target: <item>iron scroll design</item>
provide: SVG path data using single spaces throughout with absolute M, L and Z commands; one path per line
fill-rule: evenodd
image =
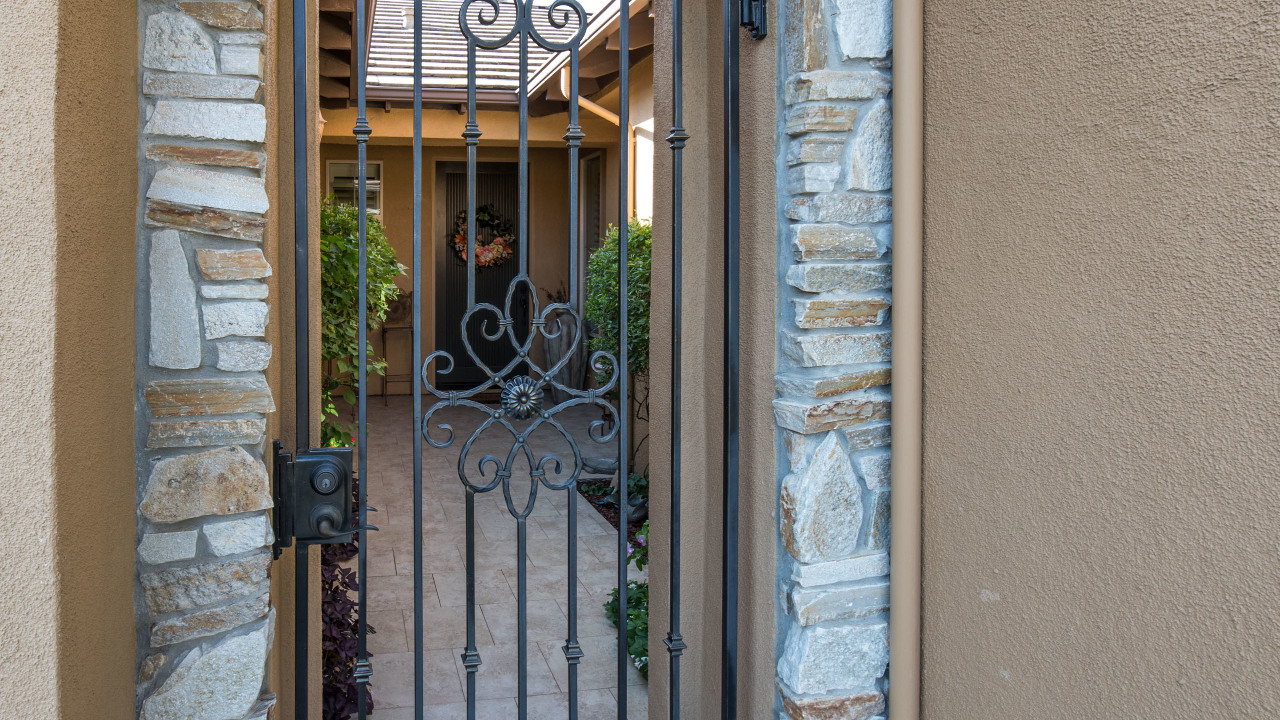
M 554 339 L 571 330 L 574 334 L 572 348 L 580 347 L 583 339 L 581 318 L 569 304 L 556 302 L 540 310 L 532 281 L 522 274 L 511 281 L 502 310 L 490 303 L 476 303 L 461 320 L 462 340 L 468 356 L 486 375 L 488 379 L 465 391 L 444 391 L 430 383 L 429 368 L 437 360 L 436 373 L 447 376 L 456 365 L 451 354 L 439 349 L 427 357 L 420 370 L 423 387 L 438 399 L 423 415 L 421 435 L 434 448 L 443 449 L 452 446 L 456 436 L 451 425 L 439 422 L 435 428 L 448 434 L 441 440 L 431 435 L 433 416 L 446 407 L 467 407 L 487 416 L 463 443 L 457 462 L 460 481 L 476 494 L 489 492 L 501 485 L 509 512 L 515 518 L 526 518 L 533 509 L 539 484 L 553 491 L 572 488 L 584 470 L 581 448 L 557 416 L 571 407 L 593 405 L 601 408 L 606 417 L 591 422 L 588 435 L 595 442 L 605 444 L 618 436 L 618 410 L 607 398 L 617 384 L 620 369 L 613 355 L 599 350 L 591 355 L 590 365 L 598 373 L 608 373 L 608 379 L 599 387 L 583 390 L 572 388 L 555 379 L 574 355 L 567 352 L 553 365 L 543 370 L 530 355 L 535 338 Z M 488 368 L 473 347 L 468 330 L 473 320 L 480 320 L 479 333 L 488 342 L 510 341 L 516 355 L 501 369 Z M 475 464 L 478 478 L 468 472 L 468 461 L 473 444 L 493 426 L 507 430 L 513 440 L 505 459 L 488 453 Z M 554 429 L 568 444 L 573 454 L 573 467 L 564 479 L 565 461 L 553 453 L 537 455 L 530 441 L 532 434 L 543 425 Z M 518 338 L 512 309 L 519 289 L 526 288 L 533 304 L 529 332 L 523 342 Z M 518 507 L 512 496 L 510 481 L 516 464 L 522 457 L 527 462 L 532 480 L 526 502 Z M 570 398 L 547 409 L 542 406 L 543 396 L 554 388 Z M 476 399 L 482 392 L 501 390 L 501 401 L 496 408 Z M 528 368 L 528 374 L 511 376 L 521 364 Z M 547 476 L 547 468 L 554 468 L 555 481 Z M 495 470 L 491 478 L 486 472 L 486 467 Z
M 472 24 L 472 16 L 480 27 L 496 26 L 502 14 L 502 6 L 508 4 L 497 0 L 464 0 L 459 9 L 459 26 L 469 42 L 480 48 L 493 50 L 503 47 L 519 37 L 523 43 L 525 36 L 532 39 L 541 47 L 552 52 L 564 52 L 576 50 L 585 33 L 587 22 L 587 12 L 576 0 L 555 0 L 545 8 L 548 25 L 556 29 L 565 29 L 576 18 L 576 26 L 572 35 L 564 40 L 556 41 L 545 36 L 538 28 L 535 22 L 535 0 L 515 0 L 516 17 L 509 30 L 497 37 L 483 37 Z M 476 5 L 482 5 L 474 9 L 474 14 L 471 9 Z

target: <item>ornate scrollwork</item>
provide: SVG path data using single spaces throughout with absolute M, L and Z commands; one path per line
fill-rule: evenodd
M 464 315 L 460 328 L 467 355 L 488 379 L 465 391 L 443 391 L 431 384 L 429 368 L 435 361 L 437 377 L 453 372 L 455 360 L 447 351 L 437 350 L 427 357 L 420 370 L 424 388 L 438 399 L 425 413 L 420 430 L 429 446 L 442 449 L 452 446 L 456 436 L 451 425 L 439 422 L 434 428 L 447 434 L 441 439 L 431 436 L 433 416 L 444 408 L 470 408 L 484 417 L 462 445 L 457 464 L 460 481 L 476 494 L 492 491 L 501 485 L 509 512 L 516 517 L 526 517 L 533 508 L 539 485 L 555 490 L 571 488 L 583 472 L 583 457 L 577 442 L 557 417 L 571 407 L 593 405 L 602 409 L 605 418 L 591 422 L 589 436 L 594 442 L 604 444 L 618 436 L 618 410 L 606 399 L 618 382 L 618 361 L 608 352 L 595 352 L 590 359 L 595 372 L 609 375 L 601 387 L 584 390 L 568 387 L 554 379 L 572 357 L 568 353 L 549 368 L 543 369 L 529 356 L 536 336 L 551 340 L 570 330 L 574 333 L 572 347 L 581 346 L 583 324 L 578 314 L 567 303 L 553 303 L 539 310 L 535 286 L 527 275 L 519 275 L 510 283 L 502 310 L 489 303 L 477 303 Z M 490 428 L 502 428 L 511 435 L 511 444 L 505 456 L 485 455 L 476 462 L 477 477 L 467 471 L 472 446 Z M 469 331 L 475 318 L 480 336 L 487 342 L 509 342 L 516 354 L 503 368 L 489 368 L 472 346 Z M 573 463 L 566 476 L 564 461 L 553 453 L 538 455 L 529 440 L 535 431 L 544 426 L 552 429 L 561 436 L 573 452 Z M 522 341 L 518 338 L 512 309 L 522 287 L 532 303 L 527 337 Z M 518 460 L 527 463 L 531 479 L 528 498 L 522 505 L 514 501 L 510 482 Z M 490 389 L 501 390 L 501 403 L 495 407 L 478 402 L 477 396 Z M 549 408 L 542 405 L 547 390 L 555 388 L 570 398 Z M 528 375 L 511 375 L 522 364 L 528 368 Z
M 534 0 L 515 0 L 511 5 L 516 12 L 511 27 L 504 33 L 495 37 L 486 37 L 477 30 L 497 25 L 507 4 L 499 0 L 464 0 L 459 10 L 459 26 L 469 42 L 477 47 L 491 50 L 503 47 L 524 33 L 541 47 L 552 52 L 570 51 L 578 47 L 585 33 L 587 18 L 586 12 L 578 0 L 555 0 L 546 8 L 546 20 L 551 29 L 562 30 L 575 23 L 574 32 L 570 37 L 559 41 L 550 38 L 537 27 Z M 471 6 L 481 4 L 473 11 Z

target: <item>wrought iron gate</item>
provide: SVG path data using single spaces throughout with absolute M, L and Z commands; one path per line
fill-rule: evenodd
M 578 0 L 462 0 L 455 28 L 467 45 L 466 125 L 462 136 L 467 150 L 466 255 L 466 310 L 458 327 L 450 329 L 467 357 L 440 348 L 423 357 L 422 317 L 423 219 L 423 0 L 414 0 L 413 157 L 413 465 L 415 718 L 430 717 L 423 703 L 423 446 L 457 451 L 457 477 L 466 494 L 466 648 L 462 654 L 468 719 L 476 718 L 477 674 L 483 660 L 476 638 L 476 498 L 487 493 L 501 493 L 516 529 L 518 720 L 528 717 L 527 524 L 541 493 L 564 492 L 567 496 L 567 623 L 562 651 L 569 675 L 568 719 L 578 718 L 578 670 L 585 656 L 577 638 L 577 483 L 592 454 L 617 452 L 617 505 L 627 509 L 630 412 L 614 398 L 628 398 L 628 162 L 630 13 L 625 5 L 618 14 L 619 166 L 619 354 L 593 353 L 589 364 L 606 379 L 584 390 L 564 383 L 560 372 L 572 353 L 542 368 L 533 353 L 535 341 L 572 333 L 572 347 L 584 347 L 578 263 L 578 154 L 585 135 L 579 124 L 578 89 L 579 53 L 589 17 Z M 744 25 L 756 39 L 764 35 L 764 0 L 724 0 L 725 204 L 724 512 L 722 649 L 722 719 L 736 718 L 737 617 L 738 149 L 738 25 Z M 501 304 L 476 300 L 477 150 L 484 132 L 477 118 L 477 55 L 513 44 L 519 45 L 517 270 Z M 568 123 L 564 136 L 568 154 L 569 297 L 541 308 L 529 270 L 529 59 L 531 46 L 568 55 Z M 680 629 L 681 405 L 682 152 L 691 139 L 683 126 L 682 0 L 670 1 L 673 125 L 667 138 L 671 150 L 673 322 L 670 344 L 672 414 L 670 613 L 664 642 L 670 657 L 669 717 L 680 718 L 680 657 L 687 648 Z M 309 419 L 307 179 L 308 137 L 306 35 L 308 2 L 294 1 L 294 84 L 297 371 L 298 458 L 306 457 Z M 355 0 L 353 58 L 358 114 L 354 130 L 358 159 L 360 368 L 367 368 L 366 187 L 367 144 L 372 133 L 366 114 L 367 0 Z M 298 541 L 297 719 L 307 718 L 306 617 L 306 541 Z M 354 677 L 362 684 L 374 681 L 366 645 L 367 541 L 359 544 L 359 648 Z M 627 592 L 618 593 L 617 717 L 627 718 Z M 368 477 L 367 377 L 360 373 L 358 395 L 357 478 Z M 591 423 L 585 448 L 565 424 L 569 408 L 596 407 L 604 418 Z M 437 415 L 447 408 L 470 410 L 477 419 L 476 429 L 461 437 Z M 624 516 L 617 534 L 618 588 L 628 586 L 628 533 Z M 445 381 L 464 359 L 484 373 L 479 383 L 461 389 Z M 476 457 L 476 440 L 485 432 L 505 433 L 506 453 Z M 353 531 L 370 533 L 367 485 L 361 482 Z M 505 345 L 503 367 L 487 366 L 479 342 Z M 533 436 L 539 429 L 557 434 L 569 452 L 551 453 Z M 358 717 L 368 714 L 362 691 Z M 550 401 L 552 388 L 561 401 Z

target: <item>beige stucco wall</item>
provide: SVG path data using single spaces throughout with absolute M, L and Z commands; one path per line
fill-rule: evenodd
M 7 580 L 0 590 L 0 653 L 8 659 L 0 673 L 0 704 L 23 717 L 128 718 L 133 713 L 133 573 L 134 489 L 132 447 L 134 232 L 136 197 L 136 9 L 88 0 L 41 0 L 7 5 L 0 19 L 0 65 L 6 68 L 5 100 L 0 106 L 1 211 L 4 233 L 0 246 L 0 405 L 6 439 L 0 446 L 5 502 L 0 514 L 0 572 Z
M 926 3 L 924 607 L 924 710 L 926 718 L 1256 718 L 1280 716 L 1280 593 L 1277 417 L 1280 291 L 1276 100 L 1280 95 L 1280 34 L 1275 13 L 1261 2 L 1042 3 L 954 1 Z
M 691 138 L 684 153 L 683 297 L 682 554 L 681 614 L 684 639 L 689 647 L 680 663 L 683 716 L 707 718 L 720 716 L 723 360 L 723 57 L 721 4 L 713 2 L 684 3 L 684 126 Z M 776 453 L 772 406 L 777 300 L 777 209 L 775 197 L 776 51 L 773 38 L 753 42 L 741 31 L 742 222 L 741 241 L 741 426 L 738 717 L 774 720 L 776 536 Z M 669 3 L 656 7 L 654 72 L 655 168 L 651 341 L 652 363 L 651 477 L 650 706 L 651 718 L 667 718 L 668 666 L 665 645 L 669 611 L 671 363 L 671 187 L 671 152 L 665 138 L 672 123 L 671 27 Z

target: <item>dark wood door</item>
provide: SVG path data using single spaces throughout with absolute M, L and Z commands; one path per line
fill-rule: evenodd
M 438 273 L 438 289 L 437 346 L 450 354 L 455 363 L 452 373 L 437 375 L 437 387 L 444 389 L 469 389 L 485 381 L 487 375 L 468 354 L 462 339 L 462 321 L 467 309 L 467 264 L 453 248 L 452 237 L 455 219 L 467 206 L 467 176 L 465 163 L 446 163 L 438 166 L 443 193 L 442 217 L 438 223 L 437 242 L 443 251 Z M 515 227 L 519 225 L 519 201 L 517 166 L 513 163 L 481 163 L 477 165 L 476 207 L 490 206 Z M 481 333 L 482 323 L 488 321 L 491 333 L 497 320 L 492 313 L 480 312 L 473 316 L 466 330 L 476 356 L 491 370 L 497 371 L 506 366 L 517 354 L 506 334 L 495 341 L 486 340 Z M 513 256 L 496 267 L 476 267 L 476 303 L 490 303 L 502 311 L 511 282 L 518 275 L 519 261 Z M 528 297 L 523 288 L 516 292 L 512 312 L 517 338 L 522 342 L 528 335 Z M 492 240 L 490 231 L 477 228 L 477 242 Z M 512 374 L 523 373 L 521 367 Z

